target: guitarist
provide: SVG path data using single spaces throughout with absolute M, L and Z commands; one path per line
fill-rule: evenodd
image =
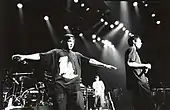
M 95 77 L 95 81 L 94 81 L 92 86 L 95 91 L 95 95 L 94 108 L 96 108 L 97 110 L 98 100 L 100 102 L 99 109 L 99 110 L 103 110 L 102 109 L 104 106 L 105 98 L 104 100 L 105 94 L 105 86 L 102 80 L 101 81 L 98 75 L 96 76 Z
M 137 50 L 141 48 L 142 44 L 142 43 L 141 39 L 137 36 L 133 36 L 135 37 L 131 37 L 128 39 L 128 43 L 130 47 L 127 50 L 125 54 L 125 58 L 126 76 L 126 83 L 127 89 L 130 92 L 134 110 L 152 110 L 150 95 L 150 89 L 148 81 L 148 78 L 146 76 L 148 70 L 151 69 L 151 64 L 145 64 L 141 62 L 139 55 L 137 51 Z

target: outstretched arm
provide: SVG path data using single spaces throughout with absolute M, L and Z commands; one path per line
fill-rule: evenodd
M 35 53 L 35 54 L 26 55 L 22 55 L 18 54 L 12 56 L 12 59 L 17 59 L 15 58 L 19 59 L 18 58 L 22 61 L 23 60 L 29 59 L 27 60 L 40 60 L 40 54 L 39 53 Z
M 90 58 L 87 57 L 77 52 L 76 53 L 82 58 L 86 60 L 84 61 L 86 61 L 92 65 L 100 67 L 104 67 L 110 69 L 117 69 L 117 67 L 103 63 L 94 59 Z
M 115 66 L 109 65 L 98 61 L 94 59 L 90 58 L 89 63 L 96 66 L 100 67 L 104 67 L 110 69 L 117 69 Z

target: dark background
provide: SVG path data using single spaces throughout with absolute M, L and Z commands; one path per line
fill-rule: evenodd
M 74 50 L 79 52 L 85 55 L 96 59 L 102 61 L 101 57 L 102 51 L 96 48 L 96 46 L 92 43 L 91 34 L 96 30 L 92 28 L 100 19 L 103 15 L 109 22 L 113 22 L 116 20 L 120 20 L 120 9 L 119 5 L 120 1 L 116 0 L 109 1 L 97 0 L 86 0 L 86 6 L 90 7 L 90 11 L 86 12 L 84 8 L 80 8 L 80 4 L 76 4 L 71 0 L 22 0 L 24 6 L 23 10 L 24 18 L 22 23 L 19 16 L 19 11 L 16 5 L 21 1 L 17 0 L 3 0 L 0 7 L 1 7 L 0 28 L 1 33 L 0 42 L 0 46 L 1 52 L 0 56 L 1 74 L 1 81 L 5 75 L 5 70 L 10 70 L 10 68 L 16 68 L 14 72 L 16 71 L 29 71 L 33 68 L 37 70 L 38 77 L 44 71 L 39 71 L 39 67 L 37 62 L 30 62 L 30 65 L 27 67 L 17 64 L 10 60 L 13 54 L 29 54 L 39 52 L 44 52 L 56 47 L 60 47 L 60 41 L 65 33 L 63 26 L 67 24 L 71 29 L 72 33 L 77 37 L 76 44 Z M 169 40 L 170 40 L 169 27 L 170 23 L 169 8 L 169 2 L 160 0 L 148 0 L 148 8 L 144 7 L 140 0 L 139 8 L 140 18 L 139 20 L 136 16 L 132 5 L 132 1 L 133 0 L 129 1 L 130 22 L 131 26 L 126 25 L 130 31 L 137 35 L 142 36 L 143 46 L 139 53 L 140 53 L 141 59 L 145 62 L 150 62 L 152 65 L 152 69 L 149 73 L 151 83 L 151 87 L 170 87 L 170 79 L 169 70 L 170 54 L 169 49 L 170 45 Z M 125 75 L 124 66 L 122 63 L 122 67 L 117 70 L 118 71 L 113 70 L 109 71 L 105 69 L 100 69 L 87 65 L 83 65 L 83 84 L 91 86 L 94 79 L 94 75 L 98 73 L 104 81 L 107 88 L 117 88 L 115 87 L 125 88 Z M 43 18 L 46 15 L 50 16 L 50 21 L 53 27 L 54 32 L 57 43 L 55 45 L 47 26 Z M 114 39 L 110 39 L 116 48 L 119 44 L 123 34 L 119 33 Z M 88 44 L 90 49 L 86 47 L 81 38 L 78 36 L 79 32 L 83 32 Z M 100 36 L 104 35 L 110 30 L 106 28 L 100 32 Z M 117 50 L 121 52 L 121 57 L 123 60 L 124 53 L 126 48 L 125 46 L 124 50 Z M 156 18 L 153 18 L 149 15 L 153 12 L 157 13 L 156 14 Z M 155 23 L 157 19 L 161 21 L 161 25 L 156 25 Z M 101 12 L 96 12 L 98 8 Z M 117 65 L 115 62 L 114 64 L 116 67 Z M 70 1 L 70 5 L 67 4 Z M 20 69 L 18 70 L 18 65 Z

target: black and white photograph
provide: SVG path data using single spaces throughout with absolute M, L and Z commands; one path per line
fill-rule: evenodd
M 170 74 L 169 70 L 170 56 L 170 31 L 169 33 L 170 25 L 170 1 L 166 0 L 0 0 L 0 47 L 1 51 L 0 56 L 0 109 L 3 110 L 170 110 Z

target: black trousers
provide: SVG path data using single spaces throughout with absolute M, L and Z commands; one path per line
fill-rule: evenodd
M 139 86 L 139 87 L 130 91 L 132 100 L 133 106 L 134 109 L 132 110 L 155 110 L 155 109 L 152 97 L 151 96 L 150 92 L 143 88 L 144 87 Z
M 55 87 L 53 89 L 53 97 L 52 97 L 54 105 L 54 109 L 57 110 L 84 110 L 84 104 L 83 95 L 81 91 L 80 90 L 68 89 L 67 89 L 63 87 L 59 84 L 55 84 Z M 76 86 L 80 86 L 78 85 L 73 85 Z

